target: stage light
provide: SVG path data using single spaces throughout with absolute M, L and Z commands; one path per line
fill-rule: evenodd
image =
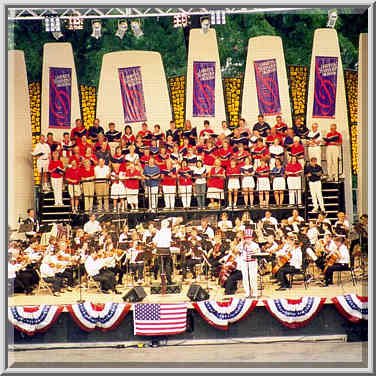
M 45 31 L 48 32 L 60 32 L 61 30 L 60 18 L 57 16 L 49 16 L 45 17 Z
M 82 30 L 84 27 L 84 19 L 82 18 L 77 17 L 73 16 L 74 17 L 69 18 L 68 25 L 68 29 L 71 30 Z
M 205 16 L 206 17 L 201 17 L 200 22 L 201 20 L 201 30 L 203 33 L 207 33 L 208 32 L 210 28 L 210 24 L 209 17 Z
M 101 38 L 101 28 L 102 26 L 100 21 L 94 21 L 92 24 L 92 32 L 91 36 L 97 39 Z
M 123 20 L 118 22 L 118 28 L 116 34 L 114 35 L 118 37 L 122 40 L 128 28 L 128 26 L 127 21 Z
M 212 24 L 210 25 L 221 24 L 226 24 L 226 19 L 225 14 L 226 14 L 224 10 L 218 10 L 214 11 L 210 11 L 211 19 L 210 23 Z
M 189 17 L 185 14 L 179 14 L 174 16 L 174 28 L 184 27 L 188 26 L 189 21 Z
M 140 23 L 139 21 L 132 21 L 131 24 L 131 28 L 136 38 L 140 38 L 144 34 L 141 28 Z
M 337 10 L 335 9 L 333 9 L 328 11 L 328 21 L 326 27 L 330 28 L 334 28 L 338 18 Z

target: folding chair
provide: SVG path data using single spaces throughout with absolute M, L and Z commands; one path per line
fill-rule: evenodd
M 49 291 L 51 295 L 55 295 L 54 294 L 50 286 L 49 287 L 49 283 L 45 282 L 41 276 L 40 272 L 37 269 L 36 272 L 37 273 L 39 277 L 39 281 L 37 294 L 39 295 L 41 289 L 44 289 Z

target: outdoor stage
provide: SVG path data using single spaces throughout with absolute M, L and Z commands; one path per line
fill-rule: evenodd
M 160 336 L 158 340 L 168 340 L 170 344 L 175 343 L 225 343 L 240 340 L 256 340 L 266 341 L 278 338 L 286 340 L 295 338 L 321 340 L 339 339 L 345 341 L 363 341 L 368 339 L 368 321 L 364 320 L 354 323 L 350 321 L 340 313 L 332 302 L 332 298 L 349 294 L 355 294 L 359 296 L 367 296 L 367 280 L 359 280 L 355 287 L 350 279 L 348 272 L 342 276 L 343 284 L 338 284 L 335 275 L 334 284 L 328 287 L 322 287 L 315 282 L 311 282 L 306 289 L 297 276 L 292 288 L 284 291 L 275 291 L 278 285 L 270 283 L 268 275 L 264 277 L 264 287 L 253 311 L 243 319 L 230 325 L 227 330 L 221 330 L 208 324 L 194 308 L 187 295 L 190 285 L 198 282 L 188 282 L 182 285 L 182 290 L 180 294 L 170 294 L 162 295 L 150 293 L 150 287 L 144 287 L 147 296 L 143 299 L 142 303 L 172 303 L 187 302 L 188 309 L 187 320 L 187 330 L 183 333 L 166 337 Z M 109 346 L 116 343 L 122 346 L 129 346 L 141 343 L 150 343 L 153 337 L 139 336 L 133 334 L 133 306 L 117 328 L 113 330 L 104 332 L 97 328 L 89 332 L 81 329 L 73 319 L 65 305 L 76 304 L 79 298 L 79 289 L 70 292 L 66 292 L 59 297 L 52 296 L 46 291 L 42 290 L 40 295 L 28 296 L 21 294 L 16 294 L 8 299 L 9 306 L 36 306 L 44 304 L 64 306 L 63 311 L 55 323 L 44 333 L 40 333 L 30 336 L 16 329 L 9 323 L 9 338 L 15 337 L 9 342 L 15 344 L 9 349 L 17 349 L 41 347 L 67 346 L 79 342 L 81 347 L 98 345 Z M 305 296 L 326 298 L 324 305 L 314 318 L 306 326 L 291 329 L 285 326 L 269 313 L 264 303 L 266 299 L 298 299 Z M 86 302 L 97 303 L 124 303 L 122 297 L 132 288 L 124 286 L 118 288 L 122 295 L 97 293 L 94 289 L 81 289 L 82 299 Z M 205 289 L 209 289 L 210 296 L 209 301 L 221 302 L 232 297 L 224 295 L 224 289 L 217 286 L 212 282 L 203 281 L 198 283 Z M 245 299 L 244 291 L 242 286 L 233 297 Z

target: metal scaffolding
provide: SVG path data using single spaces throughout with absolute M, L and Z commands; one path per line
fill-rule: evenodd
M 238 14 L 263 13 L 297 11 L 306 10 L 310 8 L 222 8 L 218 7 L 202 8 L 14 8 L 8 7 L 8 20 L 42 20 L 48 16 L 57 16 L 62 19 L 68 19 L 74 17 L 85 19 L 100 19 L 123 18 L 167 17 L 171 17 L 184 14 L 188 16 L 193 15 L 207 15 L 214 11 L 222 10 L 227 14 Z

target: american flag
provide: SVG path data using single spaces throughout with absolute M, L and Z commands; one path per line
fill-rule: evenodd
M 134 335 L 166 335 L 182 333 L 186 330 L 187 312 L 187 307 L 186 303 L 181 303 L 179 304 L 136 304 L 133 311 L 134 319 Z

